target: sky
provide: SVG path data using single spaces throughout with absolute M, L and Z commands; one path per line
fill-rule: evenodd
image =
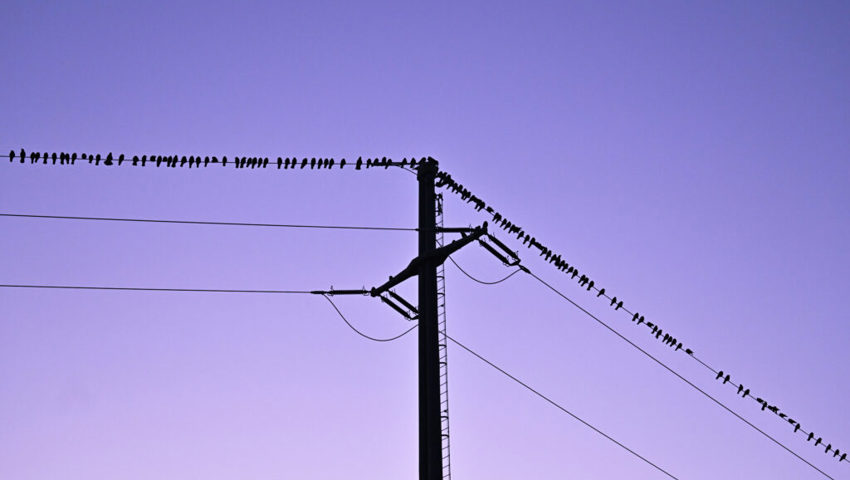
M 109 2 L 4 2 L 0 35 L 0 149 L 170 155 L 435 158 L 453 178 L 694 351 L 843 451 L 850 451 L 847 309 L 844 302 L 850 276 L 850 53 L 850 6 L 845 2 Z M 396 341 L 376 344 L 355 335 L 320 296 L 0 289 L 0 478 L 23 479 L 417 478 L 417 358 L 415 332 Z M 446 267 L 448 332 L 455 338 L 678 478 L 827 479 L 696 391 L 524 273 L 491 287 L 475 283 L 449 263 Z M 198 288 L 303 290 L 374 287 L 406 266 L 417 252 L 416 233 L 127 223 L 0 217 L 0 283 Z M 417 178 L 400 169 L 298 171 L 23 165 L 0 158 L 0 213 L 270 223 L 416 227 Z M 455 479 L 663 478 L 667 477 L 455 346 L 449 348 L 451 471 Z M 681 352 L 673 352 L 499 229 L 494 231 L 535 273 L 712 396 L 835 479 L 850 479 L 850 462 L 839 463 L 754 402 L 744 400 Z M 374 337 L 394 337 L 410 324 L 374 298 L 338 296 L 337 305 L 353 326 Z M 511 271 L 473 244 L 453 257 L 469 274 L 490 282 Z M 477 226 L 489 218 L 445 190 L 445 226 Z M 397 291 L 415 303 L 415 279 Z

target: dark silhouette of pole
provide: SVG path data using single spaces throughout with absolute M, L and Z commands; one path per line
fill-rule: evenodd
M 438 170 L 438 163 L 431 158 L 419 165 L 417 177 L 419 185 L 419 242 L 418 253 L 421 260 L 418 273 L 419 318 L 418 338 L 419 398 L 419 480 L 441 480 L 442 474 L 440 399 L 437 276 L 437 260 L 433 254 L 436 248 L 435 178 Z

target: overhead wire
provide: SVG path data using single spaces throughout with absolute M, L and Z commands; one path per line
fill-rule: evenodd
M 501 283 L 507 280 L 513 276 L 522 270 L 518 268 L 506 276 L 498 280 L 494 281 L 484 281 L 477 278 L 470 274 L 464 269 L 449 255 L 449 259 L 455 266 L 459 271 L 472 280 L 478 283 L 485 285 L 493 285 Z
M 624 341 L 688 385 L 758 432 L 778 445 L 798 459 L 828 478 L 834 480 L 832 477 L 805 459 L 797 453 L 769 434 L 752 423 L 698 386 L 693 383 L 680 374 L 663 362 L 629 339 L 598 317 L 594 315 L 562 292 L 529 270 L 528 274 L 553 292 Z
M 403 337 L 419 326 L 418 323 L 408 329 L 400 334 L 389 338 L 378 338 L 370 336 L 362 332 L 353 326 L 342 313 L 335 303 L 325 294 L 321 295 L 327 300 L 342 319 L 349 327 L 352 330 L 363 338 L 376 342 L 390 342 Z
M 319 293 L 316 291 L 290 290 L 268 290 L 246 289 L 209 289 L 187 288 L 169 288 L 147 287 L 99 286 L 65 285 L 23 284 L 0 284 L 0 288 L 42 289 L 95 290 L 122 291 L 175 292 L 217 293 L 239 293 L 262 294 L 314 294 Z
M 467 346 L 446 334 L 445 336 L 455 344 L 526 389 L 573 418 L 615 444 L 669 477 L 678 480 L 678 478 L 663 468 L 638 453 L 596 427 L 567 409 L 563 406 L 508 372 Z
M 289 224 L 259 223 L 237 222 L 184 220 L 158 219 L 128 218 L 105 217 L 71 216 L 47 215 L 8 213 L 0 213 L 0 217 L 9 217 L 43 219 L 53 219 L 99 221 L 126 222 L 153 223 L 199 225 L 231 226 L 267 227 L 288 228 L 313 229 L 369 230 L 382 231 L 418 231 L 418 228 L 400 227 L 365 226 L 321 225 Z
M 603 297 L 610 302 L 611 307 L 632 316 L 632 320 L 638 325 L 642 324 L 650 330 L 657 340 L 664 334 L 664 343 L 677 351 L 681 350 L 698 363 L 716 375 L 718 379 L 723 379 L 723 384 L 729 383 L 732 388 L 738 388 L 738 396 L 743 389 L 742 385 L 731 380 L 731 375 L 714 368 L 695 354 L 692 349 L 683 347 L 684 345 L 658 325 L 646 320 L 639 313 L 630 311 L 625 305 L 623 301 L 609 294 L 588 276 L 580 273 L 576 267 L 568 263 L 559 255 L 544 245 L 518 225 L 513 223 L 463 186 L 452 179 L 448 173 L 440 171 L 437 175 L 437 186 L 445 188 L 456 194 L 467 203 L 472 203 L 476 211 L 484 211 L 491 216 L 494 224 L 511 234 L 517 234 L 517 240 L 521 240 L 523 245 L 529 248 L 537 248 L 546 261 L 555 265 L 558 270 L 564 272 L 588 291 L 596 291 L 596 297 Z M 801 424 L 783 412 L 775 405 L 771 405 L 768 401 L 751 394 L 748 388 L 743 395 L 760 404 L 762 411 L 769 410 L 784 421 L 792 425 L 795 433 L 802 431 L 804 435 L 809 434 L 807 441 L 811 441 L 813 434 L 801 428 Z M 847 452 L 838 459 L 841 462 L 850 462 L 847 458 Z M 833 457 L 838 457 L 838 449 L 834 449 Z M 831 444 L 824 450 L 829 453 Z

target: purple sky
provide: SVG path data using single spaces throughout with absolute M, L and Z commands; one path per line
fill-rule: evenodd
M 835 446 L 850 452 L 850 390 L 846 294 L 850 276 L 850 6 L 845 2 L 799 2 L 437 3 L 362 2 L 244 3 L 183 2 L 119 6 L 114 2 L 4 2 L 1 7 L 0 149 L 147 154 L 436 157 L 452 176 L 626 302 Z M 375 345 L 353 334 L 321 297 L 17 290 L 0 288 L 0 479 L 146 479 L 417 478 L 416 336 Z M 447 264 L 449 333 L 682 479 L 754 478 L 793 479 L 825 478 L 687 386 L 524 274 L 491 288 L 474 283 Z M 415 233 L 267 229 L 0 218 L 0 283 L 280 289 L 369 288 L 402 269 L 417 251 Z M 0 212 L 278 223 L 416 226 L 416 178 L 397 169 L 360 171 L 194 170 L 32 166 L 0 162 Z M 658 472 L 458 349 L 449 351 L 452 469 L 455 479 L 665 478 Z M 850 463 L 839 463 L 755 403 L 743 400 L 680 352 L 673 352 L 512 240 L 529 267 L 685 376 L 836 479 L 850 479 Z M 409 325 L 378 301 L 353 296 L 337 302 L 352 323 L 373 336 L 393 336 Z M 455 257 L 464 268 L 488 281 L 508 272 L 480 248 L 469 247 Z M 488 218 L 447 194 L 446 224 L 475 226 Z M 399 290 L 414 300 L 415 280 Z

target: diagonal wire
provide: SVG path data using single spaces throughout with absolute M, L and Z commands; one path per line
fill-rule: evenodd
M 324 225 L 282 224 L 236 222 L 180 220 L 103 217 L 69 216 L 28 214 L 6 213 L 0 213 L 0 217 L 10 217 L 44 219 L 86 220 L 95 221 L 133 222 L 150 223 L 180 224 L 201 225 L 234 226 L 268 227 L 289 228 L 322 229 L 365 230 L 398 231 L 417 231 L 417 228 L 399 227 L 358 226 Z
M 465 345 L 451 337 L 446 335 L 449 340 L 509 378 L 581 423 L 651 466 L 673 479 L 679 479 L 661 467 L 644 457 L 591 424 L 568 410 L 561 405 L 503 369 Z
M 557 289 L 539 277 L 529 270 L 528 274 L 562 298 L 568 302 L 595 321 L 620 338 L 684 382 L 758 432 L 775 443 L 779 446 L 829 479 L 834 480 L 832 477 L 805 459 L 775 438 L 770 435 L 737 413 L 720 401 L 687 379 L 657 358 L 630 340 L 622 334 L 602 320 L 594 315 Z
M 332 306 L 347 325 L 356 333 L 366 339 L 377 342 L 388 342 L 393 341 L 402 337 L 409 333 L 413 330 L 418 327 L 418 323 L 414 325 L 407 330 L 396 336 L 389 338 L 382 339 L 378 338 L 372 337 L 360 331 L 351 324 L 342 313 L 337 306 L 326 294 L 321 294 Z

